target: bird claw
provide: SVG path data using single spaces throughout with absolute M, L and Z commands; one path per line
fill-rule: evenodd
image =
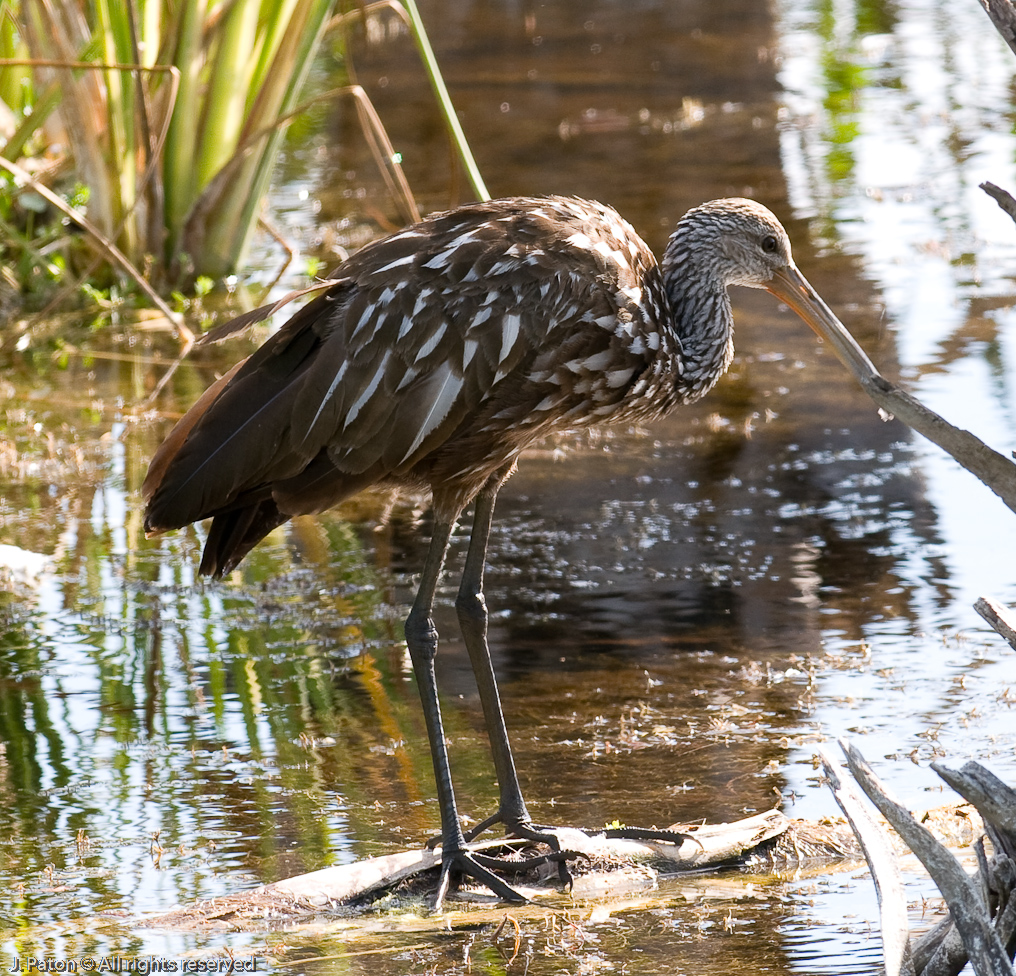
M 502 880 L 481 862 L 502 866 L 498 859 L 475 854 L 460 848 L 443 854 L 440 880 L 433 904 L 433 911 L 441 911 L 445 899 L 454 879 L 465 876 L 481 883 L 503 900 L 517 904 L 527 903 L 529 899 Z
M 449 889 L 452 875 L 460 873 L 481 882 L 501 897 L 511 901 L 523 897 L 494 874 L 495 870 L 519 875 L 546 864 L 558 864 L 558 881 L 569 889 L 573 887 L 574 879 L 568 867 L 567 861 L 590 857 L 583 852 L 562 849 L 553 827 L 519 821 L 506 823 L 499 812 L 475 825 L 464 834 L 464 842 L 469 843 L 494 824 L 505 823 L 506 837 L 510 839 L 520 839 L 543 844 L 551 848 L 550 852 L 511 860 L 461 849 L 451 853 L 443 862 L 436 904 L 440 906 Z M 429 839 L 426 845 L 428 849 L 434 849 L 443 843 L 440 835 Z M 477 873 L 478 867 L 483 876 Z
M 566 862 L 581 857 L 589 858 L 586 854 L 577 851 L 563 850 L 553 826 L 535 824 L 519 819 L 506 821 L 499 811 L 477 824 L 464 834 L 467 842 L 473 840 L 490 827 L 499 823 L 503 823 L 507 838 L 516 838 L 544 844 L 551 848 L 551 853 L 547 855 L 539 855 L 513 862 L 506 862 L 503 869 L 515 871 L 519 873 L 546 863 L 558 863 L 558 880 L 570 890 L 573 886 L 574 880 Z
M 493 825 L 503 823 L 507 838 L 517 838 L 543 844 L 551 848 L 551 852 L 512 860 L 460 849 L 452 851 L 443 858 L 441 879 L 435 901 L 435 910 L 440 910 L 455 875 L 465 875 L 481 883 L 506 901 L 520 903 L 528 900 L 494 873 L 495 870 L 519 875 L 546 864 L 557 864 L 559 881 L 569 889 L 573 887 L 574 880 L 567 862 L 581 858 L 589 859 L 589 855 L 583 852 L 563 849 L 554 827 L 534 824 L 527 821 L 506 821 L 499 811 L 475 825 L 464 834 L 464 841 L 470 842 Z M 596 832 L 606 838 L 664 842 L 680 845 L 688 840 L 702 847 L 695 835 L 675 830 L 634 827 L 615 827 Z M 442 838 L 434 837 L 426 845 L 432 849 L 440 844 Z

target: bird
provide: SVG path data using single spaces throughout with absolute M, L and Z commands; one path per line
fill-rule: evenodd
M 629 222 L 610 206 L 575 196 L 509 197 L 464 205 L 427 218 L 359 249 L 260 347 L 206 390 L 157 450 L 142 488 L 149 536 L 211 518 L 198 571 L 216 578 L 231 572 L 261 538 L 296 515 L 320 513 L 369 486 L 431 492 L 432 534 L 404 631 L 428 731 L 441 819 L 441 873 L 434 905 L 439 909 L 451 885 L 469 877 L 509 902 L 525 899 L 495 872 L 496 862 L 466 847 L 477 831 L 499 822 L 508 834 L 545 842 L 564 859 L 553 829 L 532 823 L 520 785 L 487 642 L 487 610 L 482 581 L 496 496 L 526 448 L 554 432 L 620 422 L 650 422 L 707 394 L 732 362 L 734 324 L 728 287 L 765 288 L 789 306 L 824 339 L 859 380 L 878 371 L 796 267 L 787 233 L 771 210 L 747 198 L 718 199 L 693 207 L 676 223 L 660 262 Z M 470 503 L 475 510 L 455 607 L 477 684 L 499 787 L 498 810 L 466 835 L 457 808 L 435 674 L 438 634 L 433 621 L 435 597 L 454 526 Z M 216 330 L 219 338 L 236 330 L 229 324 Z

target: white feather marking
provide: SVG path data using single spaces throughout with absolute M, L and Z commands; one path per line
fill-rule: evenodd
M 632 368 L 613 370 L 607 371 L 605 375 L 607 386 L 612 389 L 616 389 L 621 387 L 628 383 L 635 371 L 633 366 Z
M 455 250 L 475 240 L 475 231 L 471 230 L 461 234 L 450 243 L 449 250 Z
M 384 375 L 392 350 L 387 350 L 382 358 L 376 372 L 367 386 L 348 411 L 343 424 L 343 430 L 354 422 L 363 406 L 367 403 L 377 390 Z
M 517 258 L 508 258 L 506 257 L 494 263 L 490 268 L 487 274 L 493 276 L 500 275 L 513 270 L 518 266 L 519 262 Z
M 476 314 L 471 321 L 469 328 L 470 332 L 477 326 L 481 325 L 491 317 L 493 310 L 490 306 L 483 306 Z
M 412 317 L 406 316 L 404 318 L 397 337 L 397 340 L 402 340 L 411 331 L 414 321 Z
M 646 342 L 650 350 L 656 352 L 660 347 L 660 337 L 659 333 L 654 331 L 649 333 L 646 337 Z
M 560 401 L 560 394 L 552 394 L 547 396 L 538 404 L 533 408 L 534 412 L 544 412 L 553 408 Z
M 364 328 L 371 318 L 378 310 L 376 304 L 370 304 L 365 309 L 357 323 L 353 331 L 351 338 L 355 340 L 360 332 Z
M 306 441 L 317 422 L 326 405 L 333 395 L 347 370 L 348 362 L 343 362 L 339 369 L 336 373 L 318 408 L 312 421 L 304 435 L 304 441 Z
M 592 249 L 622 267 L 627 269 L 627 263 L 620 252 L 614 249 L 605 241 L 600 240 L 594 245 Z
M 416 256 L 415 252 L 399 258 L 380 268 L 375 270 L 372 274 L 378 275 L 396 268 L 413 262 Z
M 419 374 L 419 370 L 414 367 L 409 367 L 397 387 L 395 392 L 399 392 L 409 385 Z
M 463 350 L 462 367 L 463 371 L 467 368 L 474 357 L 479 344 L 477 339 L 466 339 L 464 343 Z
M 434 393 L 429 410 L 421 423 L 415 439 L 403 458 L 403 463 L 408 460 L 430 434 L 439 427 L 450 411 L 463 386 L 464 381 L 463 377 L 455 375 L 447 364 L 435 372 L 435 376 L 441 371 L 444 375 Z
M 643 293 L 640 287 L 636 286 L 627 287 L 623 287 L 619 290 L 635 304 L 640 304 L 643 299 Z
M 436 255 L 423 265 L 423 267 L 436 270 L 442 270 L 447 268 L 449 258 L 453 256 L 457 249 L 454 244 Z
M 582 232 L 576 232 L 567 238 L 567 242 L 578 248 L 584 249 L 588 249 L 591 247 L 592 243 L 588 235 Z
M 420 314 L 426 306 L 430 297 L 433 293 L 433 288 L 425 287 L 420 292 L 417 298 L 412 314 L 414 317 Z
M 588 357 L 580 362 L 580 366 L 583 370 L 594 371 L 601 371 L 611 364 L 613 357 L 613 353 L 609 348 L 598 353 Z
M 521 316 L 516 313 L 506 314 L 503 320 L 503 333 L 502 344 L 498 360 L 499 364 L 505 362 L 514 347 L 519 335 L 521 320 Z
M 426 342 L 422 345 L 415 358 L 414 363 L 418 363 L 433 352 L 441 340 L 447 330 L 447 322 L 442 322 Z

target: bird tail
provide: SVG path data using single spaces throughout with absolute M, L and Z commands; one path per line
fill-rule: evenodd
M 281 512 L 270 497 L 259 502 L 235 509 L 215 516 L 206 540 L 199 569 L 199 574 L 212 576 L 217 579 L 232 571 L 254 546 L 273 530 L 288 521 L 291 516 Z

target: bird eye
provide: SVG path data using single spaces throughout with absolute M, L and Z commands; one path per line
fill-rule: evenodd
M 763 251 L 770 254 L 778 252 L 779 245 L 776 236 L 768 235 L 762 239 L 761 244 Z

